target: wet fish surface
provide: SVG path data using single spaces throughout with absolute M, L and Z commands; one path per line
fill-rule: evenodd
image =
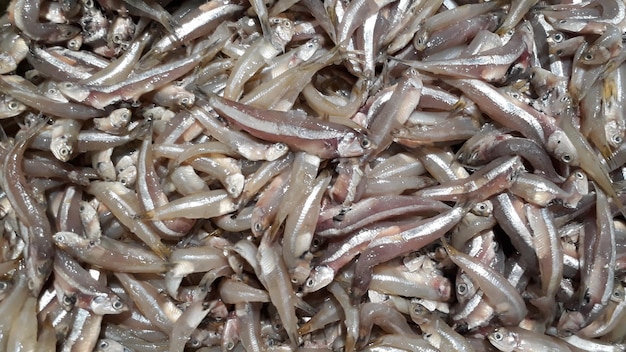
M 0 351 L 572 351 L 626 351 L 626 94 L 626 0 L 553 1 L 395 0 L 184 0 L 10 0 L 0 19 L 0 257 Z

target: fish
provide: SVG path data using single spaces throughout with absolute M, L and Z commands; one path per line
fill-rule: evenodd
M 624 286 L 625 276 L 624 183 L 626 179 L 622 88 L 626 63 L 621 34 L 626 24 L 626 7 L 622 0 L 591 0 L 569 4 L 524 1 L 457 2 L 449 0 L 262 1 L 258 0 L 158 1 L 114 0 L 11 0 L 0 20 L 0 252 L 0 350 L 68 351 L 299 350 L 306 351 L 565 350 L 624 350 Z

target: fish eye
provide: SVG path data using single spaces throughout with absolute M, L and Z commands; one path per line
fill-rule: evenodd
M 584 174 L 582 172 L 578 171 L 576 172 L 575 173 L 575 177 L 578 179 L 584 179 Z
M 114 43 L 119 44 L 121 42 L 121 38 L 120 35 L 116 34 L 117 35 L 114 35 L 112 40 L 113 42 Z
M 562 33 L 557 33 L 555 34 L 554 34 L 553 38 L 556 43 L 559 43 L 563 41 L 564 39 L 564 37 Z
M 615 290 L 613 293 L 613 297 L 617 298 L 621 298 L 621 296 L 622 296 L 620 291 L 619 290 Z
M 585 54 L 583 58 L 585 61 L 589 61 L 593 60 L 594 56 L 594 55 L 590 53 L 586 53 L 588 54 Z
M 69 306 L 74 304 L 76 300 L 77 299 L 73 296 L 64 295 L 63 298 L 63 304 Z
M 284 150 L 286 149 L 286 145 L 283 143 L 279 143 L 275 144 L 276 149 L 280 151 Z
M 189 342 L 189 344 L 190 346 L 196 348 L 194 347 L 199 347 L 201 344 L 201 342 L 197 339 L 193 337 L 192 337 Z
M 321 241 L 317 238 L 314 238 L 311 243 L 311 247 L 313 248 L 317 248 L 321 245 Z
M 314 284 L 314 280 L 311 278 L 310 278 L 306 281 L 305 285 L 308 287 L 312 287 Z
M 13 101 L 12 101 L 7 104 L 7 105 L 9 109 L 10 110 L 14 110 L 18 109 L 19 105 L 17 102 Z
M 226 346 L 227 351 L 228 350 L 232 350 L 233 349 L 235 345 L 234 342 L 230 341 L 229 341 Z
M 621 144 L 623 140 L 621 136 L 617 135 L 614 135 L 611 139 L 611 141 L 615 144 Z
M 8 286 L 9 285 L 5 282 L 4 281 L 0 281 L 0 291 L 4 291 Z
M 502 341 L 504 337 L 504 335 L 500 332 L 497 329 L 492 335 L 494 339 L 494 340 L 498 341 Z
M 561 159 L 563 162 L 568 163 L 572 161 L 572 159 L 570 155 L 568 154 L 566 154 L 562 156 Z
M 416 315 L 423 315 L 425 314 L 423 305 L 417 304 L 413 307 L 413 313 Z
M 362 148 L 366 149 L 370 147 L 371 147 L 371 143 L 369 139 L 365 138 L 363 138 L 360 144 Z
M 585 292 L 583 300 L 583 305 L 588 305 L 590 302 L 591 296 L 588 289 Z
M 47 266 L 45 265 L 42 265 L 38 266 L 37 270 L 40 275 L 46 275 L 47 271 Z
M 432 334 L 430 333 L 425 333 L 427 334 L 423 334 L 423 337 L 424 339 L 428 339 L 432 338 Z
M 78 49 L 79 45 L 79 42 L 77 40 L 73 39 L 68 42 L 68 47 L 71 49 Z
M 567 20 L 563 19 L 558 22 L 560 24 L 564 24 L 568 22 Z
M 118 310 L 122 309 L 124 305 L 123 304 L 121 301 L 117 300 L 113 302 L 112 307 L 117 310 Z
M 261 223 L 258 222 L 254 224 L 254 227 L 255 231 L 259 232 L 262 231 L 262 227 Z
M 106 341 L 102 340 L 99 344 L 98 347 L 102 349 L 106 349 L 109 345 L 110 344 Z
M 70 88 L 74 87 L 74 84 L 71 82 L 65 82 L 64 84 L 63 82 L 63 87 L 66 88 Z
M 467 285 L 462 283 L 458 285 L 457 286 L 457 293 L 462 296 L 466 294 L 468 291 Z

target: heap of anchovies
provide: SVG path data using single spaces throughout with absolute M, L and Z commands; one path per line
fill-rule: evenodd
M 625 0 L 589 0 L 560 3 L 534 0 L 467 2 L 451 0 L 192 0 L 179 2 L 164 0 L 12 0 L 0 23 L 0 351 L 626 351 L 626 192 L 626 99 Z

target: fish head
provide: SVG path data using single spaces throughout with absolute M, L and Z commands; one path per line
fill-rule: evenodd
M 584 325 L 587 320 L 581 312 L 575 311 L 565 311 L 561 316 L 558 322 L 557 326 L 558 336 L 565 337 L 570 336 L 575 333 L 579 331 Z
M 430 35 L 430 31 L 426 28 L 422 28 L 422 29 L 418 31 L 418 33 L 414 36 L 413 43 L 414 46 L 417 51 L 423 51 L 428 48 L 428 43 Z
M 409 311 L 410 316 L 413 321 L 421 327 L 428 324 L 432 321 L 431 314 L 430 310 L 419 301 L 417 300 L 412 300 Z
M 497 130 L 493 124 L 484 124 L 477 133 L 466 141 L 456 154 L 456 158 L 463 164 L 473 166 L 480 165 L 485 162 L 483 154 L 485 150 L 489 148 L 501 138 L 504 138 L 502 132 Z
M 579 157 L 577 151 L 575 147 L 569 138 L 562 129 L 557 129 L 550 135 L 546 143 L 547 151 L 559 160 L 569 165 L 574 166 L 578 166 L 579 162 Z
M 467 302 L 471 298 L 473 297 L 476 292 L 476 288 L 473 283 L 465 273 L 460 272 L 457 276 L 455 284 L 456 288 L 455 292 L 457 300 L 461 303 Z
M 285 45 L 290 42 L 294 34 L 294 26 L 292 21 L 286 18 L 278 17 L 274 17 L 269 19 L 272 27 L 272 31 L 271 35 L 272 43 L 276 49 L 284 50 Z
M 91 300 L 90 304 L 90 308 L 92 312 L 99 315 L 112 314 L 119 314 L 123 312 L 128 310 L 128 306 L 116 295 L 97 295 Z
M 624 301 L 626 298 L 626 293 L 624 288 L 620 283 L 616 281 L 614 285 L 614 287 L 610 300 L 615 302 L 619 304 L 619 303 Z
M 615 121 L 609 121 L 605 124 L 604 129 L 605 137 L 608 144 L 613 148 L 618 148 L 623 142 L 626 129 L 624 125 L 619 123 Z
M 0 101 L 0 116 L 4 118 L 13 117 L 19 115 L 27 109 L 26 105 L 25 105 L 20 102 L 16 100 L 10 99 L 4 99 Z
M 17 67 L 17 63 L 13 57 L 9 55 L 1 53 L 0 54 L 0 73 L 5 74 L 3 73 L 8 73 L 15 70 Z
M 304 294 L 315 292 L 325 287 L 332 282 L 335 276 L 335 271 L 331 268 L 327 266 L 323 265 L 314 268 L 311 272 L 302 289 Z
M 351 157 L 362 156 L 366 151 L 375 149 L 374 143 L 364 134 L 356 131 L 346 133 L 339 141 L 337 145 L 337 152 L 339 157 Z
M 192 107 L 195 102 L 195 94 L 191 92 L 189 92 L 185 90 L 179 90 L 181 91 L 177 91 L 173 97 L 174 100 L 176 105 L 180 107 L 186 108 L 188 109 Z
M 273 161 L 283 156 L 289 152 L 289 149 L 287 145 L 283 143 L 274 143 L 266 150 L 265 155 L 267 161 Z
M 109 116 L 109 119 L 112 127 L 117 128 L 122 128 L 128 125 L 131 119 L 132 115 L 131 111 L 127 108 L 122 108 L 113 111 Z M 96 123 L 96 119 L 94 119 L 94 124 Z
M 563 184 L 562 188 L 571 196 L 567 199 L 563 199 L 565 200 L 564 205 L 572 208 L 576 206 L 583 196 L 589 194 L 589 184 L 587 175 L 581 170 L 576 170 L 570 174 Z
M 28 277 L 27 286 L 30 291 L 36 296 L 38 296 L 42 288 L 50 275 L 52 271 L 52 261 L 34 257 L 31 260 L 32 263 L 27 263 L 27 269 Z
M 62 94 L 69 99 L 79 102 L 86 101 L 90 93 L 87 87 L 82 85 L 71 82 L 61 82 L 57 87 Z
M 55 138 L 53 138 L 50 145 L 50 149 L 54 156 L 59 160 L 65 162 L 69 161 L 74 151 L 74 149 L 72 145 L 68 143 L 68 139 L 66 135 L 62 135 Z
M 425 340 L 434 347 L 440 350 L 442 342 L 442 335 L 436 332 L 425 332 L 423 335 L 424 340 Z
M 315 36 L 300 47 L 299 48 L 295 56 L 300 60 L 307 61 L 312 58 L 315 53 L 320 49 L 323 42 L 323 37 L 319 36 Z
M 471 213 L 475 215 L 483 217 L 487 217 L 491 215 L 493 211 L 493 205 L 491 201 L 490 200 L 486 200 L 475 204 L 470 210 Z
M 511 352 L 515 350 L 517 344 L 515 334 L 507 329 L 502 327 L 496 329 L 487 336 L 492 345 L 497 348 L 501 351 L 507 352 Z
M 116 341 L 111 339 L 105 338 L 106 339 L 101 339 L 97 342 L 96 347 L 93 352 L 131 352 L 132 350 L 127 347 Z
M 65 232 L 61 231 L 54 234 L 53 239 L 54 243 L 60 248 L 64 249 L 65 248 L 79 248 L 87 246 L 89 241 L 83 238 L 77 234 L 72 232 Z

